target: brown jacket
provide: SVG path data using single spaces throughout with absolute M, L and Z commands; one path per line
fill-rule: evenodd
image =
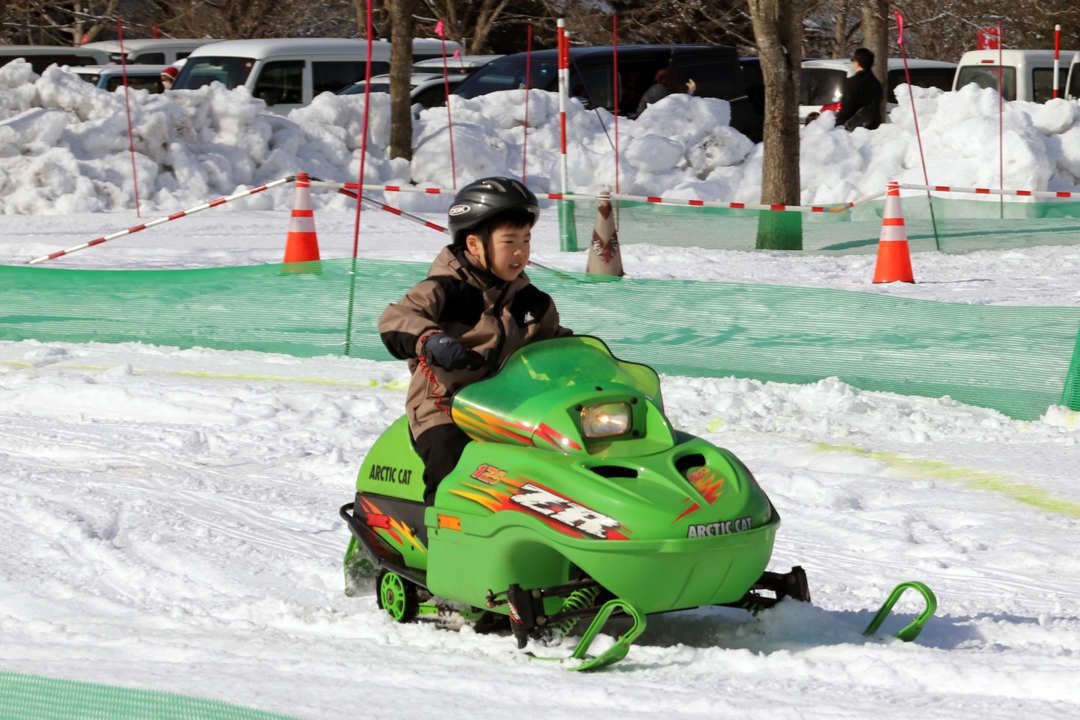
M 560 326 L 558 312 L 550 296 L 534 287 L 524 272 L 510 284 L 500 280 L 475 264 L 465 251 L 447 246 L 436 258 L 425 280 L 410 289 L 399 303 L 389 305 L 380 318 L 378 327 L 384 344 L 395 358 L 407 360 L 412 377 L 406 402 L 409 424 L 414 438 L 432 427 L 453 422 L 450 416 L 450 401 L 459 389 L 493 374 L 507 357 L 522 346 L 534 341 L 571 335 L 572 331 Z M 464 370 L 448 371 L 431 363 L 423 347 L 426 338 L 435 332 L 444 332 L 465 347 L 485 355 L 488 361 L 485 367 L 474 371 Z

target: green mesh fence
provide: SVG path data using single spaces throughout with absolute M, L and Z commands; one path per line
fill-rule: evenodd
M 5 720 L 291 720 L 286 716 L 264 712 L 213 700 L 208 700 L 162 692 L 130 689 L 0 671 L 0 719 Z
M 911 252 L 939 250 L 949 252 L 1080 244 L 1080 202 L 1006 203 L 933 197 L 933 218 L 926 195 L 902 197 L 902 205 Z M 625 244 L 648 243 L 665 246 L 688 246 L 729 250 L 755 250 L 761 216 L 772 217 L 778 214 L 772 211 L 747 210 L 620 202 L 617 211 L 620 242 Z M 884 206 L 884 200 L 871 202 L 844 213 L 802 213 L 802 252 L 813 254 L 876 254 Z M 585 248 L 592 235 L 595 218 L 595 202 L 579 200 L 574 202 L 573 220 L 579 250 Z
M 1017 419 L 1036 419 L 1053 403 L 1080 409 L 1080 366 L 1076 357 L 1080 308 L 975 306 L 903 299 L 858 292 L 776 286 L 664 280 L 632 280 L 537 270 L 529 272 L 537 286 L 554 296 L 566 326 L 604 339 L 620 358 L 650 364 L 660 372 L 692 376 L 733 376 L 802 384 L 833 376 L 859 388 L 933 397 L 948 396 L 966 403 L 995 408 Z M 156 345 L 278 352 L 303 357 L 333 354 L 380 360 L 390 359 L 376 331 L 381 311 L 426 275 L 427 264 L 372 260 L 351 261 L 333 260 L 306 265 L 319 273 L 282 272 L 282 265 L 175 271 L 86 271 L 0 266 L 0 339 L 111 343 L 139 341 Z

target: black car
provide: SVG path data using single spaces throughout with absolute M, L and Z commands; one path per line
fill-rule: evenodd
M 731 104 L 731 126 L 755 141 L 760 141 L 762 133 L 761 117 L 756 111 L 744 88 L 743 73 L 737 53 L 732 47 L 697 45 L 648 45 L 618 47 L 619 84 L 619 115 L 634 114 L 643 94 L 652 85 L 657 70 L 666 66 L 672 70 L 677 87 L 684 87 L 690 78 L 696 82 L 695 96 L 725 99 Z M 614 96 L 613 47 L 570 48 L 570 97 L 578 96 L 587 107 L 601 107 L 614 112 Z M 453 93 L 467 99 L 497 91 L 525 88 L 527 53 L 519 53 L 491 62 L 462 83 Z M 558 55 L 556 49 L 532 52 L 529 88 L 554 91 L 558 89 Z

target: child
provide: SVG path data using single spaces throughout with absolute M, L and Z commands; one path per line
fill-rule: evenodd
M 453 242 L 441 251 L 431 267 L 427 278 L 409 290 L 399 303 L 390 305 L 380 317 L 379 330 L 384 344 L 395 358 L 407 360 L 412 376 L 405 407 L 415 448 L 424 463 L 425 504 L 433 505 L 438 483 L 453 470 L 470 438 L 452 422 L 449 403 L 458 389 L 494 374 L 509 355 L 529 342 L 573 334 L 559 325 L 559 316 L 551 297 L 531 285 L 523 271 L 529 262 L 531 229 L 540 216 L 537 197 L 517 180 L 492 176 L 462 187 L 449 210 L 449 228 Z

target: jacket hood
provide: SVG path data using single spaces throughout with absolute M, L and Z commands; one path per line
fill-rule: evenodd
M 429 270 L 428 277 L 445 276 L 456 277 L 481 290 L 504 286 L 508 284 L 474 262 L 463 247 L 448 245 L 438 255 Z M 531 283 L 524 270 L 516 279 L 509 284 L 514 291 Z

